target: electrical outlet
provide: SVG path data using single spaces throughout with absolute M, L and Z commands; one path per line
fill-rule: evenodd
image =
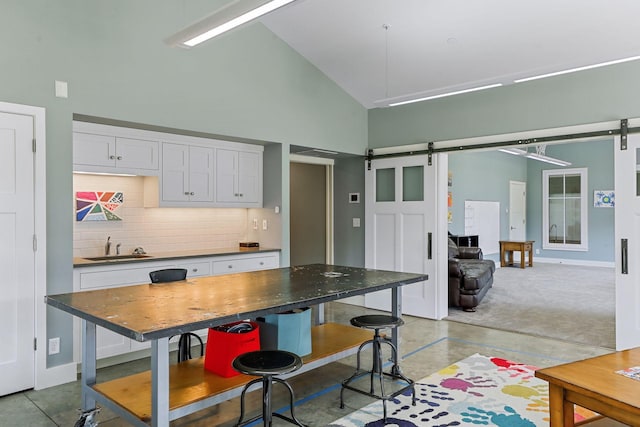
M 60 337 L 55 337 L 57 338 L 53 338 L 49 339 L 48 354 L 51 355 L 58 354 L 60 351 Z
M 267 219 L 263 219 L 262 224 L 262 228 L 263 230 L 267 230 L 268 228 L 267 223 Z
M 255 218 L 253 220 L 253 230 L 258 230 L 258 220 L 259 219 Z

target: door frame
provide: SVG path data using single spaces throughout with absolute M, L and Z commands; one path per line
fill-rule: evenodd
M 38 344 L 35 351 L 34 384 L 34 389 L 40 389 L 66 382 L 75 377 L 75 369 L 72 364 L 61 367 L 47 368 L 47 329 L 46 314 L 47 308 L 43 298 L 47 295 L 46 278 L 47 274 L 46 265 L 47 244 L 46 235 L 46 113 L 45 108 L 4 102 L 0 102 L 0 111 L 5 113 L 33 117 L 33 132 L 36 148 L 34 156 L 34 261 L 34 309 L 35 339 Z
M 325 172 L 326 202 L 325 245 L 326 249 L 325 254 L 325 262 L 328 264 L 334 264 L 334 204 L 333 200 L 334 194 L 334 166 L 335 162 L 333 159 L 301 155 L 297 154 L 290 154 L 290 163 L 302 163 L 318 165 L 325 165 Z
M 601 122 L 580 125 L 543 129 L 531 130 L 519 132 L 437 141 L 400 146 L 388 147 L 373 150 L 373 155 L 398 154 L 410 152 L 427 152 L 433 149 L 451 148 L 460 149 L 464 146 L 495 143 L 503 141 L 526 140 L 536 138 L 560 135 L 568 135 L 592 132 L 605 131 L 620 128 L 620 120 Z M 446 212 L 447 206 L 446 194 L 447 190 L 447 179 L 439 180 L 437 194 L 438 214 L 436 219 L 437 229 L 443 231 L 438 233 L 437 246 L 437 254 L 441 255 L 437 263 L 437 272 L 444 272 L 437 283 L 438 289 L 438 295 L 448 292 L 448 281 L 446 248 L 447 242 L 444 231 L 448 229 Z M 438 173 L 445 173 L 448 168 L 448 161 L 446 152 L 432 154 L 438 157 L 438 167 L 444 169 Z M 620 264 L 620 251 L 616 249 L 615 259 L 616 266 Z M 639 119 L 629 119 L 629 127 L 634 120 L 634 126 L 638 124 Z M 448 304 L 444 304 L 445 317 L 448 312 Z M 476 148 L 481 151 L 488 148 Z M 559 140 L 557 142 L 568 142 Z

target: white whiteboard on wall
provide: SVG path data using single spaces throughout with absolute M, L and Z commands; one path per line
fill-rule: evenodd
M 499 253 L 500 227 L 500 203 L 496 201 L 475 201 L 467 200 L 465 203 L 465 235 L 479 235 L 479 245 L 485 255 Z

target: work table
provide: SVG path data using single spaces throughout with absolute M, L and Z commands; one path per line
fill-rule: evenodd
M 232 255 L 271 252 L 278 252 L 281 250 L 276 248 L 256 247 L 244 248 L 246 247 L 234 247 L 230 248 L 209 249 L 193 250 L 157 252 L 145 254 L 145 257 L 121 259 L 116 258 L 105 260 L 94 261 L 87 259 L 91 257 L 74 257 L 73 262 L 74 268 L 78 267 L 108 265 L 128 264 L 155 261 L 170 260 L 177 260 L 185 258 L 193 258 Z
M 202 369 L 202 359 L 169 366 L 169 339 L 172 335 L 228 322 L 327 302 L 386 289 L 391 289 L 391 311 L 393 316 L 401 317 L 401 286 L 428 280 L 427 275 L 317 264 L 215 276 L 195 277 L 182 282 L 138 285 L 46 296 L 46 303 L 82 319 L 82 410 L 94 409 L 97 402 L 108 407 L 134 426 L 169 427 L 170 421 L 239 395 L 243 385 L 252 378 L 242 376 L 225 379 Z M 151 370 L 137 375 L 99 383 L 96 374 L 96 325 L 138 341 L 151 341 Z M 320 324 L 312 328 L 313 354 L 305 356 L 303 368 L 295 373 L 302 373 L 355 353 L 359 345 L 371 336 L 368 332 L 346 325 Z M 398 332 L 394 330 L 390 339 L 398 344 Z M 139 388 L 132 392 L 132 384 Z

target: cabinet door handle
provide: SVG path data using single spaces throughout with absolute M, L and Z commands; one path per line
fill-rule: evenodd
M 430 260 L 432 259 L 432 232 L 428 232 L 427 235 L 427 259 Z
M 114 160 L 116 158 L 115 155 L 111 155 L 110 154 L 109 159 Z
M 195 193 L 194 192 L 190 192 L 189 195 L 193 196 Z
M 184 192 L 185 195 L 189 195 L 189 192 Z
M 243 193 L 240 193 L 239 196 L 242 197 L 243 197 Z
M 122 156 L 117 156 L 117 158 L 116 156 L 117 160 L 122 160 Z

